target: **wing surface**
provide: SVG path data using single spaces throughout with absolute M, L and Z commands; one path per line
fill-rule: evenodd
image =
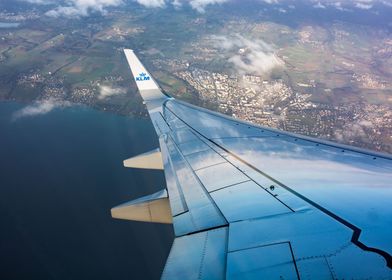
M 162 275 L 164 279 L 387 279 L 392 279 L 392 206 L 392 159 L 387 156 L 254 125 L 178 101 L 165 95 L 131 50 L 124 50 L 139 90 L 145 102 L 159 139 L 174 229 L 176 237 Z

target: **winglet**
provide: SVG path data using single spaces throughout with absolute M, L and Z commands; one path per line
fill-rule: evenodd
M 151 101 L 159 99 L 165 99 L 168 97 L 163 94 L 161 90 L 155 81 L 150 74 L 145 68 L 138 58 L 135 54 L 133 50 L 129 49 L 123 49 L 132 73 L 140 93 L 142 97 L 146 102 Z

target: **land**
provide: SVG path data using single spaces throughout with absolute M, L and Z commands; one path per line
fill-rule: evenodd
M 177 98 L 227 114 L 231 116 L 271 127 L 375 150 L 392 153 L 392 38 L 391 29 L 359 23 L 344 22 L 335 18 L 321 23 L 313 19 L 293 20 L 294 24 L 283 22 L 267 11 L 254 14 L 222 13 L 219 9 L 203 15 L 193 11 L 151 10 L 140 8 L 111 10 L 103 16 L 82 18 L 77 20 L 46 17 L 41 10 L 12 12 L 0 10 L 0 22 L 16 23 L 20 25 L 0 29 L 0 100 L 14 100 L 26 103 L 39 100 L 64 100 L 120 114 L 146 116 L 146 112 L 131 77 L 122 51 L 125 46 L 135 49 L 164 90 Z

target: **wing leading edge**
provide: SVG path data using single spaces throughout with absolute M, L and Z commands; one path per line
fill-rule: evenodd
M 361 279 L 365 278 L 392 279 L 391 263 L 392 243 L 392 210 L 388 205 L 392 198 L 392 161 L 390 157 L 253 125 L 178 101 L 163 94 L 156 83 L 131 50 L 124 50 L 136 83 L 145 102 L 159 139 L 172 220 L 176 237 L 162 275 L 163 279 L 302 279 Z

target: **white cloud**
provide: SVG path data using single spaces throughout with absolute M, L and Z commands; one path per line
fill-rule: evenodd
M 357 3 L 355 3 L 355 7 L 360 9 L 364 9 L 367 10 L 372 8 L 373 6 L 372 4 L 368 4 L 359 2 Z
M 15 112 L 12 116 L 12 118 L 14 121 L 21 118 L 28 117 L 32 117 L 49 113 L 55 109 L 58 108 L 62 108 L 67 107 L 71 105 L 71 103 L 67 101 L 59 100 L 52 98 L 47 100 L 37 101 L 32 104 L 25 107 Z
M 207 6 L 215 4 L 220 4 L 230 1 L 228 0 L 187 0 L 189 1 L 183 0 L 134 0 L 138 3 L 148 8 L 163 8 L 167 6 L 168 5 L 172 5 L 174 8 L 178 9 L 182 7 L 184 3 L 188 3 L 192 8 L 201 13 L 204 13 Z
M 361 120 L 355 123 L 349 124 L 348 124 L 342 129 L 335 131 L 334 136 L 335 134 L 335 139 L 342 142 L 351 142 L 356 140 L 354 139 L 359 139 L 364 140 L 368 139 L 368 133 L 367 131 L 373 127 L 373 123 L 367 120 Z
M 251 40 L 237 34 L 236 36 L 229 38 L 225 36 L 213 36 L 211 40 L 215 41 L 215 46 L 226 52 L 229 57 L 228 61 L 234 65 L 239 74 L 260 74 L 258 75 L 269 73 L 273 68 L 285 66 L 283 62 L 276 54 L 273 47 L 261 40 Z
M 148 8 L 160 8 L 165 7 L 166 3 L 165 4 L 165 0 L 136 0 L 136 2 Z M 179 1 L 174 1 L 177 2 Z
M 173 0 L 171 4 L 177 9 L 181 8 L 182 7 L 182 3 L 181 0 Z
M 314 8 L 319 8 L 324 9 L 328 7 L 332 7 L 342 11 L 351 11 L 350 8 L 355 8 L 367 10 L 371 9 L 377 3 L 386 5 L 387 6 L 392 6 L 392 1 L 390 0 L 353 0 L 349 1 L 337 0 L 310 0 L 311 4 L 312 2 Z
M 101 85 L 103 86 L 100 86 L 100 90 L 99 94 L 97 98 L 101 100 L 103 100 L 105 99 L 113 96 L 126 94 L 127 91 L 126 88 L 118 87 L 113 87 L 105 85 Z
M 54 3 L 53 0 L 24 0 L 24 2 L 28 2 L 29 3 L 43 5 L 52 4 Z
M 221 4 L 226 2 L 229 0 L 190 0 L 189 3 L 193 9 L 197 10 L 198 12 L 203 13 L 205 12 L 205 8 L 209 5 L 216 4 Z
M 97 12 L 103 14 L 107 13 L 105 8 L 118 6 L 123 4 L 123 0 L 67 0 L 65 6 L 61 6 L 61 5 L 54 9 L 47 12 L 46 15 L 53 17 L 58 17 L 62 16 L 69 17 L 73 17 L 88 16 L 92 12 Z
M 48 16 L 57 17 L 63 16 L 68 17 L 73 17 L 88 16 L 91 12 L 95 12 L 105 14 L 108 7 L 116 7 L 128 3 L 128 0 L 66 0 L 62 1 L 54 0 L 18 0 L 21 1 L 37 4 L 52 4 L 61 2 L 64 3 L 46 13 Z M 132 0 L 135 4 L 135 2 L 148 8 L 164 8 L 169 5 L 173 6 L 174 8 L 179 9 L 186 4 L 191 6 L 192 8 L 201 13 L 205 13 L 207 6 L 221 4 L 235 0 Z M 375 3 L 381 3 L 388 6 L 392 6 L 392 0 L 354 0 L 350 1 L 336 0 L 309 0 L 309 4 L 316 8 L 324 9 L 328 7 L 333 7 L 342 11 L 349 11 L 348 7 L 355 7 L 359 9 L 371 9 Z M 259 0 L 258 1 L 273 5 L 286 3 L 284 1 L 276 0 Z M 290 4 L 289 3 L 288 8 L 294 8 L 294 5 Z M 281 12 L 285 13 L 285 10 L 281 8 Z
M 341 2 L 336 2 L 332 4 L 336 9 L 343 11 L 342 4 Z
M 261 0 L 261 1 L 266 3 L 269 4 L 278 4 L 279 2 L 279 0 Z
M 324 9 L 327 7 L 320 2 L 316 3 L 318 4 L 313 5 L 314 8 Z
M 333 7 L 339 10 L 344 11 L 351 11 L 347 8 L 351 7 L 355 7 L 361 9 L 368 9 L 372 8 L 375 3 L 381 3 L 388 6 L 392 6 L 392 0 L 353 0 L 349 1 L 337 0 L 309 0 L 309 4 L 315 8 L 324 9 L 328 7 Z M 139 2 L 146 2 L 145 6 L 156 7 L 162 7 L 166 4 L 170 4 L 177 8 L 181 7 L 186 1 L 194 9 L 201 13 L 205 12 L 207 5 L 220 4 L 235 0 L 169 0 L 135 0 Z M 258 0 L 259 2 L 263 2 L 271 5 L 282 4 L 286 3 L 289 1 L 271 0 Z M 287 7 L 292 9 L 296 7 L 289 3 Z M 154 2 L 159 2 L 160 4 L 153 5 Z M 284 13 L 283 9 L 280 11 Z
M 385 0 L 380 2 L 386 6 L 391 7 L 392 7 L 392 1 L 390 0 Z

